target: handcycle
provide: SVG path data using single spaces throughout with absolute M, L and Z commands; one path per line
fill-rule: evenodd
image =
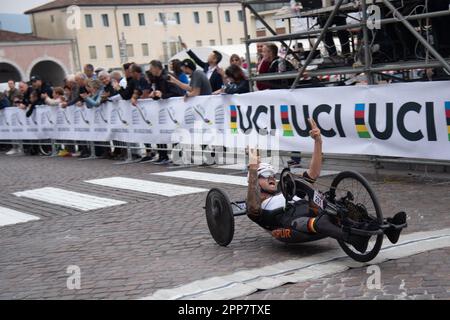
M 307 200 L 311 207 L 320 208 L 321 212 L 330 216 L 337 225 L 347 232 L 357 235 L 370 237 L 369 248 L 363 253 L 359 252 L 348 243 L 342 240 L 337 240 L 340 246 L 349 257 L 360 262 L 368 262 L 377 256 L 383 243 L 384 233 L 388 228 L 398 230 L 405 228 L 407 224 L 395 224 L 388 219 L 384 219 L 381 207 L 374 191 L 367 180 L 359 173 L 352 171 L 342 171 L 333 180 L 328 190 L 324 192 L 315 189 L 306 178 L 292 174 L 287 167 L 281 173 L 278 186 L 288 204 L 292 202 L 295 196 Z M 234 238 L 235 217 L 247 214 L 246 200 L 231 201 L 226 193 L 218 188 L 213 188 L 207 193 L 205 211 L 208 227 L 212 237 L 221 246 L 228 246 Z M 300 236 L 297 243 L 305 242 Z

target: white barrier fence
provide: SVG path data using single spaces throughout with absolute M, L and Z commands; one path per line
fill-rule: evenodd
M 0 110 L 0 140 L 35 140 L 40 139 L 90 141 L 106 141 L 115 140 L 133 143 L 171 144 L 175 143 L 224 146 L 230 148 L 244 148 L 248 143 L 263 149 L 312 152 L 313 142 L 309 137 L 308 118 L 313 118 L 322 130 L 324 153 L 387 156 L 441 160 L 450 160 L 450 82 L 424 82 L 419 83 L 348 87 L 339 87 L 265 91 L 239 95 L 206 96 L 187 99 L 175 98 L 159 101 L 141 100 L 136 107 L 125 101 L 109 102 L 91 109 L 85 107 L 71 106 L 64 109 L 59 107 L 39 106 L 28 119 L 24 111 L 14 107 Z

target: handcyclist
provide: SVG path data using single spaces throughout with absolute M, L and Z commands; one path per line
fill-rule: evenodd
M 282 193 L 278 191 L 277 181 L 275 177 L 276 171 L 274 167 L 266 163 L 260 163 L 258 155 L 256 150 L 252 149 L 248 151 L 250 156 L 247 201 L 247 214 L 250 219 L 265 229 L 270 231 L 274 237 L 287 242 L 305 242 L 330 237 L 347 242 L 363 254 L 367 249 L 370 236 L 352 234 L 334 223 L 329 215 L 325 214 L 317 207 L 311 207 L 308 201 L 294 196 L 293 203 L 288 205 Z M 321 133 L 314 120 L 310 119 L 308 121 L 311 128 L 310 135 L 314 140 L 314 149 L 309 169 L 302 174 L 305 179 L 313 184 L 320 174 L 322 162 L 322 144 Z M 401 231 L 394 228 L 388 228 L 384 232 L 392 243 L 397 243 Z M 405 224 L 407 215 L 403 212 L 399 212 L 392 218 L 386 220 L 395 225 Z

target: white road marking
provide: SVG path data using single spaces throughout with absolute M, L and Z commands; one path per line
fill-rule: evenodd
M 4 226 L 9 225 L 31 221 L 39 220 L 41 218 L 28 214 L 24 213 L 11 209 L 3 207 L 0 207 L 0 226 Z
M 233 176 L 221 174 L 214 174 L 201 172 L 191 171 L 170 171 L 172 172 L 153 173 L 152 175 L 164 176 L 169 177 L 202 181 L 217 183 L 235 184 L 236 185 L 247 186 L 247 177 Z
M 121 177 L 112 177 L 110 178 L 100 179 L 85 181 L 85 182 L 93 184 L 116 188 L 135 191 L 171 197 L 196 193 L 205 192 L 209 190 L 200 188 L 156 182 L 146 180 L 136 179 Z
M 76 209 L 83 211 L 87 211 L 124 204 L 127 202 L 99 197 L 52 187 L 46 187 L 44 188 L 36 189 L 13 193 L 19 197 L 24 197 L 33 199 L 53 204 Z
M 339 249 L 333 250 L 312 256 L 294 260 L 290 260 L 261 268 L 240 271 L 225 276 L 215 277 L 200 280 L 171 289 L 163 289 L 141 299 L 146 300 L 160 299 L 164 300 L 187 299 L 198 299 L 213 300 L 237 298 L 251 294 L 259 290 L 271 289 L 287 283 L 297 283 L 345 271 L 351 267 L 360 267 L 371 264 L 378 264 L 391 259 L 398 259 L 428 251 L 450 246 L 450 228 L 441 230 L 408 234 L 401 237 L 401 241 L 395 245 L 385 243 L 378 256 L 369 263 L 358 263 L 349 258 Z

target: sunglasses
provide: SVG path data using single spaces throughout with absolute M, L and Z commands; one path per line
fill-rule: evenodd
M 264 172 L 257 177 L 262 178 L 269 179 L 271 178 L 276 179 L 276 178 L 275 174 L 273 174 L 269 172 Z

